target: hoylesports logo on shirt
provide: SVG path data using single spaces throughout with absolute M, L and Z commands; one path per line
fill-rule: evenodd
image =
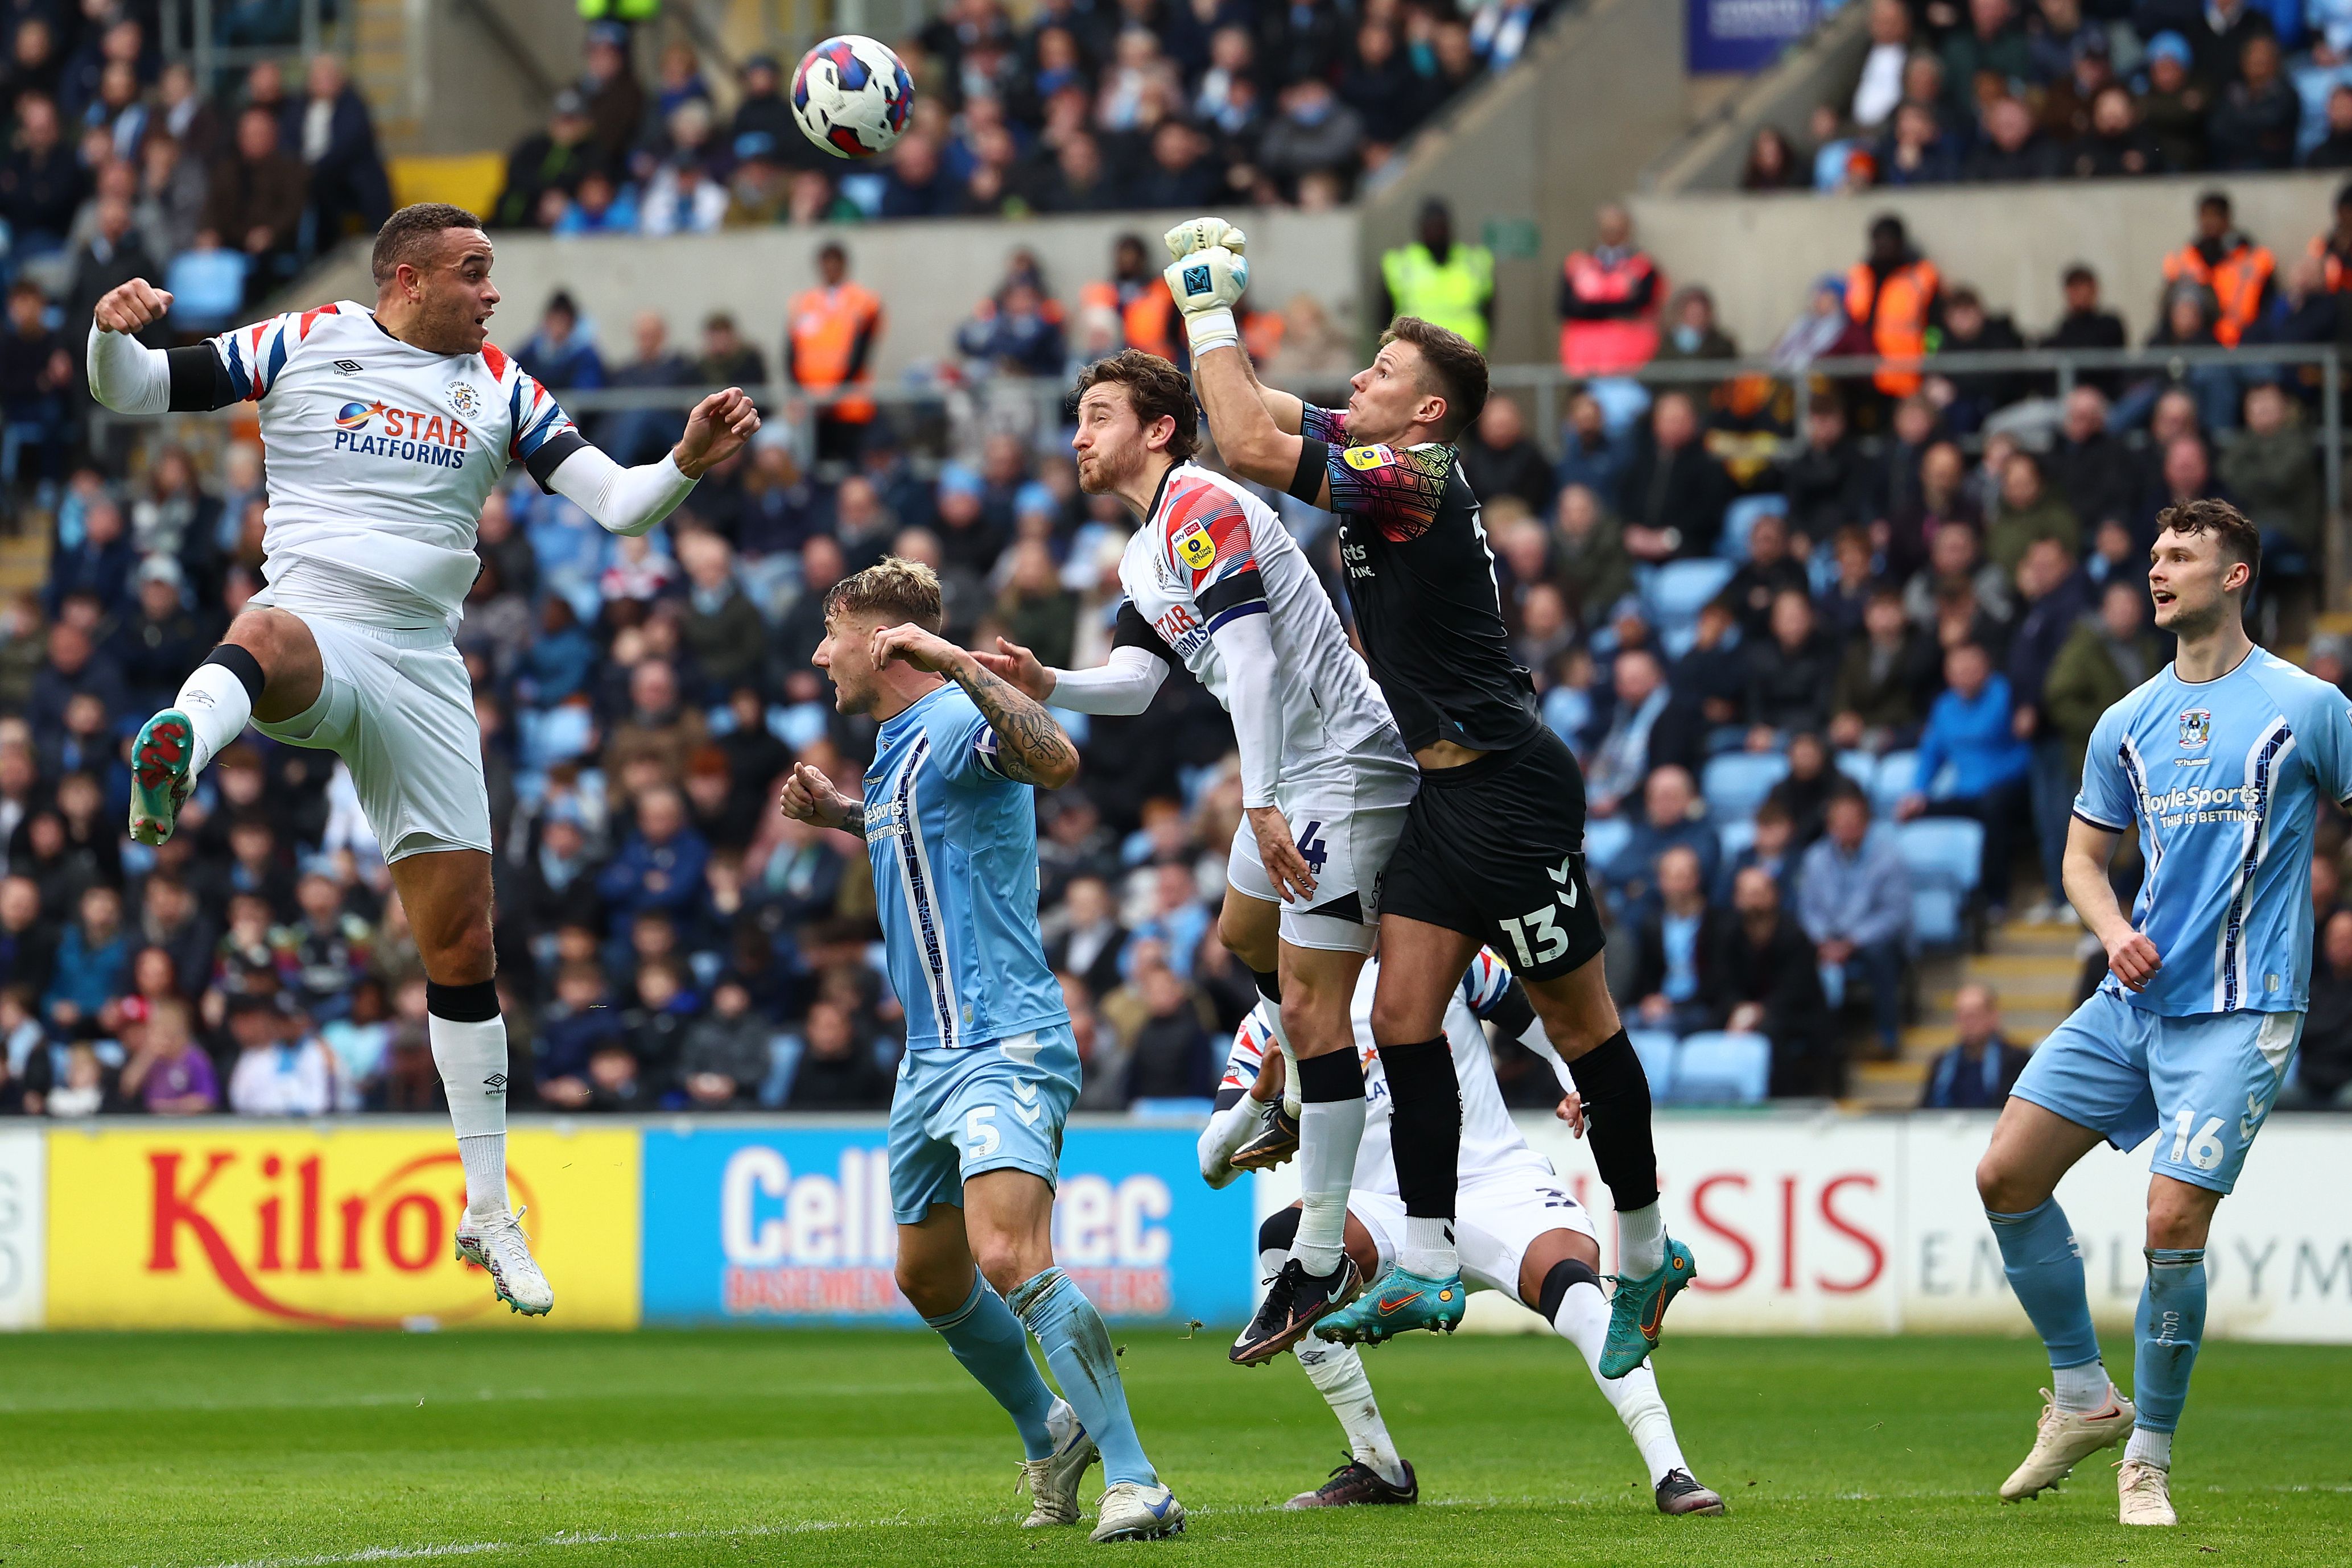
M 2200 749 L 2208 745 L 2211 738 L 2211 713 L 2210 710 L 2198 709 L 2181 711 L 2179 716 L 2179 745 L 2185 749 Z

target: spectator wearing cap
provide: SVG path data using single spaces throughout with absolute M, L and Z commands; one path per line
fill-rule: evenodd
M 518 363 L 551 393 L 599 389 L 607 384 L 607 371 L 590 334 L 583 330 L 578 305 L 569 291 L 559 289 L 547 300 L 538 330 L 514 352 Z
M 1963 641 L 1950 647 L 1945 657 L 1946 690 L 1935 700 L 1919 741 L 1917 772 L 1910 790 L 1897 805 L 1897 818 L 1906 821 L 1922 816 L 1959 816 L 1975 820 L 1985 827 L 1979 889 L 1997 921 L 2010 903 L 2010 858 L 2019 820 L 2031 820 L 2028 808 L 2029 746 L 2016 735 L 2015 703 L 2008 679 L 1995 671 L 1990 653 L 1979 644 Z
M 738 157 L 745 156 L 744 139 L 764 135 L 771 155 L 797 166 L 816 168 L 830 161 L 829 156 L 807 142 L 782 92 L 783 74 L 776 58 L 762 53 L 747 58 L 739 69 L 740 98 L 729 126 L 729 138 Z M 796 156 L 795 142 L 807 145 L 808 156 Z
M 1433 198 L 1422 204 L 1413 241 L 1385 252 L 1381 259 L 1382 320 L 1412 315 L 1458 333 L 1484 352 L 1492 339 L 1496 296 L 1493 254 L 1485 247 L 1459 243 L 1454 237 L 1451 208 L 1443 200 Z M 1530 501 L 1534 510 L 1541 510 L 1541 502 Z
M 1595 214 L 1596 244 L 1570 253 L 1564 261 L 1557 307 L 1562 321 L 1560 349 L 1562 368 L 1571 376 L 1611 375 L 1636 368 L 1653 359 L 1658 347 L 1658 315 L 1664 286 L 1664 275 L 1651 257 L 1633 244 L 1632 220 L 1623 206 L 1610 203 Z
M 583 69 L 579 87 L 593 130 L 593 141 L 608 166 L 618 167 L 636 140 L 646 111 L 647 98 L 629 59 L 628 28 L 615 22 L 596 22 L 588 28 L 583 49 Z
M 1899 1051 L 1903 969 L 1910 914 L 1908 872 L 1891 833 L 1874 831 L 1869 803 L 1859 789 L 1836 793 L 1827 810 L 1827 832 L 1802 855 L 1798 874 L 1797 911 L 1805 933 L 1816 946 L 1822 984 L 1832 1008 L 1840 1007 L 1856 984 L 1868 985 L 1880 1053 L 1890 1058 Z
M 546 226 L 551 222 L 545 210 L 550 192 L 566 199 L 578 191 L 586 174 L 609 168 L 603 149 L 597 144 L 585 98 L 577 88 L 563 88 L 554 95 L 548 126 L 520 142 L 509 155 L 504 185 L 492 209 L 492 223 L 506 227 Z
M 1938 1055 L 1929 1068 L 1920 1103 L 1921 1110 L 1998 1110 L 2005 1103 L 2031 1053 L 2009 1042 L 2002 1034 L 1997 996 L 1990 986 L 1973 983 L 1959 987 L 1953 998 L 1955 1044 Z
M 121 619 L 109 640 L 109 648 L 121 672 L 132 710 L 155 710 L 168 705 L 189 669 L 203 659 L 207 641 L 194 616 L 184 605 L 184 574 L 173 558 L 157 552 L 141 561 L 134 577 L 135 604 Z
M 2140 121 L 2161 148 L 2168 166 L 2177 172 L 2193 172 L 2206 168 L 2208 145 L 2206 124 L 2215 100 L 2210 80 L 2194 71 L 2191 47 L 2179 32 L 2167 31 L 2157 34 L 2147 45 L 2145 78 L 2134 99 Z

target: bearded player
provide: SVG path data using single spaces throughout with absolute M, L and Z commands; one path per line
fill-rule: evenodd
M 1124 592 L 1110 662 L 1097 670 L 1053 670 L 1009 641 L 982 662 L 1038 700 L 1089 713 L 1142 713 L 1171 667 L 1181 662 L 1231 713 L 1238 745 L 1245 820 L 1233 839 L 1221 936 L 1255 973 L 1273 1036 L 1310 1090 L 1301 1110 L 1307 1136 L 1274 1105 L 1263 1121 L 1235 1132 L 1251 1144 L 1233 1156 L 1237 1167 L 1263 1168 L 1303 1145 L 1305 1210 L 1286 1280 L 1284 1310 L 1260 1316 L 1232 1346 L 1231 1360 L 1255 1365 L 1293 1344 L 1320 1314 L 1354 1298 L 1363 1282 L 1341 1246 L 1350 1170 L 1365 1112 L 1361 1092 L 1342 1100 L 1312 1090 L 1332 1069 L 1356 1081 L 1348 1005 L 1378 930 L 1377 885 L 1419 780 L 1386 704 L 1347 640 L 1327 593 L 1274 512 L 1238 484 L 1192 461 L 1199 438 L 1192 386 L 1181 372 L 1160 358 L 1132 349 L 1090 365 L 1080 377 L 1074 448 L 1084 489 L 1118 495 L 1145 521 L 1128 543 L 1119 568 Z
M 1465 1300 L 1454 1226 L 1462 1098 L 1444 1025 L 1450 995 L 1480 945 L 1491 945 L 1510 963 L 1581 1095 L 1596 1165 L 1617 1209 L 1622 1252 L 1601 1373 L 1618 1378 L 1641 1364 L 1657 1341 L 1664 1310 L 1696 1274 L 1691 1252 L 1664 1233 L 1646 1078 L 1605 988 L 1601 929 L 1584 868 L 1584 791 L 1575 758 L 1538 717 L 1531 676 L 1512 658 L 1491 553 L 1454 444 L 1476 418 L 1488 392 L 1486 360 L 1461 336 L 1409 316 L 1391 324 L 1372 364 L 1354 377 L 1345 412 L 1317 408 L 1258 384 L 1233 317 L 1248 276 L 1239 229 L 1209 216 L 1170 230 L 1167 281 L 1185 317 L 1197 386 L 1219 454 L 1235 473 L 1337 514 L 1347 588 L 1368 662 L 1421 769 L 1421 783 L 1381 884 L 1381 977 L 1371 1026 L 1393 1100 L 1393 1156 L 1404 1212 L 1402 1243 L 1375 1287 L 1332 1319 L 1328 1336 L 1347 1340 L 1458 1325 Z M 1361 1096 L 1360 1071 L 1331 1068 L 1311 1077 L 1300 1043 L 1303 1097 Z M 1296 1312 L 1278 1280 L 1264 1311 Z M 1289 1294 L 1311 1295 L 1324 1287 L 1307 1276 Z
M 483 1268 L 509 1308 L 533 1316 L 551 1310 L 553 1294 L 507 1200 L 505 1147 L 508 1044 L 492 974 L 490 818 L 470 680 L 452 637 L 478 565 L 473 544 L 483 501 L 513 463 L 618 534 L 643 534 L 670 514 L 708 468 L 739 450 L 760 422 L 750 399 L 732 387 L 700 401 L 675 448 L 656 463 L 625 469 L 585 442 L 546 390 L 486 339 L 499 294 L 490 280 L 492 248 L 475 216 L 451 205 L 417 205 L 393 215 L 373 244 L 374 309 L 346 300 L 239 329 L 188 348 L 149 350 L 132 335 L 165 317 L 172 296 L 133 279 L 98 301 L 86 359 L 92 395 L 116 413 L 153 416 L 258 402 L 268 485 L 263 589 L 136 742 L 129 832 L 139 843 L 163 843 L 202 769 L 249 723 L 282 743 L 333 751 L 347 763 L 415 933 L 427 977 L 430 1045 L 453 1117 L 468 1199 L 455 1237 L 458 1256 Z
M 1445 1025 L 1465 1100 L 1458 1231 L 1468 1287 L 1507 1292 L 1534 1310 L 1581 1352 L 1599 1387 L 1633 1437 L 1650 1476 L 1656 1507 L 1667 1515 L 1722 1513 L 1722 1499 L 1692 1478 L 1652 1369 L 1645 1365 L 1612 1381 L 1597 1373 L 1611 1311 L 1596 1273 L 1600 1251 L 1590 1215 L 1523 1140 L 1504 1102 L 1481 1020 L 1547 1059 L 1563 1080 L 1568 1077 L 1517 983 L 1491 951 L 1482 950 L 1449 1000 Z M 1418 1479 L 1389 1435 L 1357 1348 L 1310 1332 L 1297 1346 L 1297 1360 L 1349 1435 L 1351 1458 L 1318 1488 L 1290 1499 L 1289 1509 L 1415 1503 Z M 1400 1244 L 1402 1215 L 1386 1145 L 1391 1102 L 1369 1027 L 1377 973 L 1366 972 L 1351 1007 L 1351 1023 L 1367 1082 L 1367 1126 L 1347 1219 L 1347 1246 L 1367 1273 Z M 1276 1082 L 1287 1064 L 1266 1051 L 1265 1007 L 1260 1006 L 1239 1027 L 1217 1096 L 1218 1112 L 1201 1140 L 1202 1173 L 1213 1187 L 1227 1184 L 1233 1173 L 1223 1158 L 1224 1123 L 1254 1123 L 1279 1093 Z M 1269 1274 L 1281 1265 L 1301 1212 L 1295 1206 L 1269 1215 L 1260 1230 L 1261 1260 Z M 1581 1109 L 1572 1089 L 1561 1100 L 1559 1114 L 1581 1136 Z
M 2233 1184 L 2299 1045 L 2308 1002 L 2315 916 L 2309 878 L 2318 802 L 2352 798 L 2352 711 L 2339 689 L 2251 643 L 2242 617 L 2261 564 L 2257 527 L 2225 501 L 2198 499 L 2160 512 L 2148 575 L 2156 625 L 2178 637 L 2176 659 L 2102 715 L 2090 738 L 2062 869 L 2068 900 L 2107 953 L 2109 976 L 2035 1051 L 2003 1110 L 1976 1177 L 2011 1285 L 2048 1351 L 2053 1384 L 2030 1456 L 2000 1489 L 2004 1500 L 2020 1501 L 2058 1483 L 2084 1457 L 2120 1442 L 2118 1515 L 2125 1525 L 2176 1525 L 2168 1484 L 2173 1442 L 2207 1315 L 2206 1245 L 2214 1213 Z M 2099 1356 L 2079 1247 L 2053 1193 L 2060 1177 L 2103 1141 L 2129 1151 L 2155 1134 L 2147 1201 L 2146 1278 L 2137 1319 L 2133 1401 L 2116 1391 Z M 2133 912 L 2121 909 L 2106 869 L 2122 835 L 2137 830 L 2146 868 Z

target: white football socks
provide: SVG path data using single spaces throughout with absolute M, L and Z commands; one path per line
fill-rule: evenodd
M 1621 1379 L 1604 1379 L 1598 1371 L 1611 1317 L 1611 1306 L 1596 1284 L 1580 1280 L 1569 1288 L 1553 1319 L 1554 1329 L 1581 1352 L 1598 1388 L 1616 1411 L 1641 1454 L 1654 1488 L 1672 1469 L 1688 1470 L 1653 1369 L 1646 1362 Z
M 252 701 L 242 681 L 233 671 L 221 664 L 200 664 L 182 685 L 173 705 L 188 714 L 194 732 L 189 776 L 192 780 L 223 749 L 240 734 L 251 719 Z
M 1459 1258 L 1454 1234 L 1454 1221 L 1449 1218 L 1407 1215 L 1404 1221 L 1404 1234 L 1396 1250 L 1397 1267 L 1423 1279 L 1444 1280 L 1459 1273 Z
M 501 1016 L 476 1022 L 452 1020 L 435 1015 L 428 1016 L 428 1032 L 434 1058 L 444 1085 L 465 1173 L 468 1214 L 483 1217 L 505 1212 L 509 1204 L 506 1186 L 506 1105 L 509 1037 Z
M 2053 1393 L 2056 1409 L 2067 1414 L 2090 1414 L 2106 1407 L 2110 1394 L 2111 1380 L 2101 1360 L 2074 1366 L 2052 1369 Z
M 1329 1341 L 1311 1331 L 1296 1347 L 1298 1361 L 1345 1429 L 1353 1458 L 1372 1469 L 1392 1486 L 1405 1485 L 1405 1470 L 1377 1405 L 1357 1348 Z
M 1655 1201 L 1643 1208 L 1618 1213 L 1620 1254 L 1617 1271 L 1627 1279 L 1640 1279 L 1654 1273 L 1664 1264 L 1665 1233 L 1661 1207 Z
M 1343 1256 L 1346 1216 L 1353 1169 L 1365 1124 L 1367 1103 L 1360 1098 L 1306 1104 L 1300 1110 L 1301 1218 L 1291 1253 L 1311 1275 L 1328 1276 L 1339 1268 Z
M 2170 1466 L 2173 1434 L 2136 1427 L 2127 1442 L 2124 1457 L 2126 1462 L 2137 1461 L 2146 1463 L 2168 1471 Z

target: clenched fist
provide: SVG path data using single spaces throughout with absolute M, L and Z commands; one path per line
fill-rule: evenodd
M 144 279 L 134 278 L 105 294 L 98 302 L 93 314 L 97 324 L 103 331 L 133 334 L 162 320 L 172 307 L 173 296 L 167 291 L 154 288 Z

